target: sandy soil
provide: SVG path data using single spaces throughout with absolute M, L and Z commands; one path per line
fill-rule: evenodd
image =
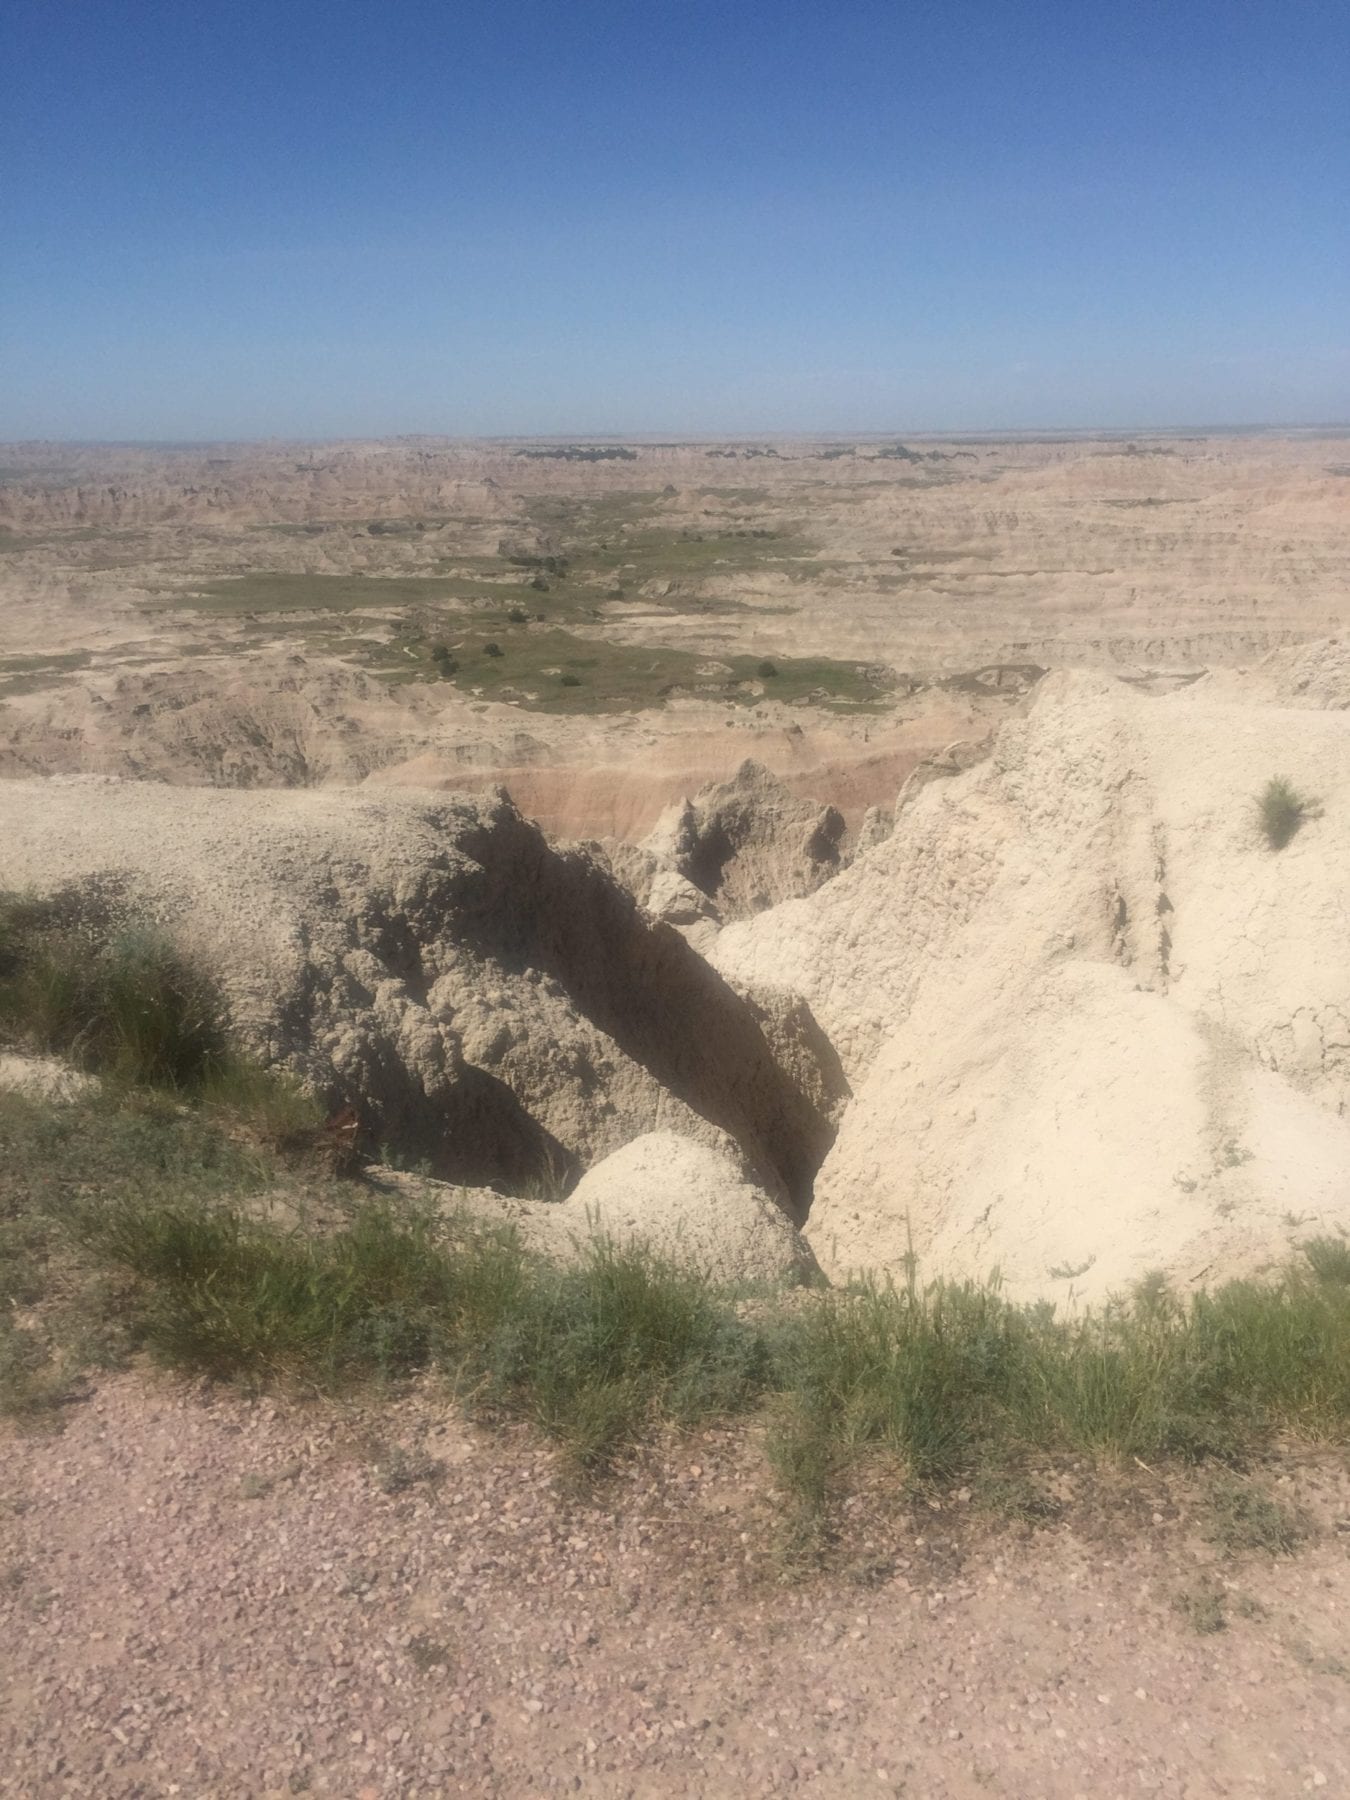
M 1038 1528 L 992 1524 L 961 1496 L 929 1504 L 875 1494 L 850 1511 L 828 1575 L 783 1582 L 761 1457 L 753 1439 L 713 1433 L 675 1444 L 588 1502 L 559 1485 L 551 1458 L 526 1433 L 484 1436 L 430 1392 L 371 1410 L 249 1402 L 125 1377 L 108 1380 L 69 1413 L 63 1434 L 9 1439 L 0 1487 L 0 1793 L 18 1796 L 524 1795 L 575 1792 L 605 1796 L 773 1794 L 964 1796 L 1220 1796 L 1350 1792 L 1350 1668 L 1347 1664 L 1349 1480 L 1343 1459 L 1288 1461 L 1260 1474 L 1286 1505 L 1303 1507 L 1316 1536 L 1292 1558 L 1222 1554 L 1203 1539 L 1203 1486 L 1138 1468 L 1115 1480 L 1062 1469 L 1050 1485 L 1067 1503 L 1062 1519 Z M 1217 1594 L 1226 1629 L 1199 1635 L 1177 1597 Z

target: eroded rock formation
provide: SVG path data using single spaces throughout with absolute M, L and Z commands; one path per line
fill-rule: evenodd
M 350 791 L 218 793 L 103 780 L 0 784 L 8 884 L 50 890 L 100 877 L 123 885 L 128 909 L 155 917 L 222 978 L 240 1032 L 258 1052 L 302 1074 L 335 1104 L 356 1104 L 371 1143 L 389 1144 L 457 1181 L 502 1183 L 516 1192 L 566 1179 L 636 1137 L 660 1128 L 721 1146 L 730 1137 L 759 1182 L 797 1218 L 808 1206 L 812 1179 L 833 1131 L 824 1107 L 774 1058 L 757 1014 L 672 930 L 648 918 L 599 861 L 582 850 L 557 851 L 502 795 L 467 804 Z
M 1350 962 L 1345 927 L 1345 871 L 1350 868 L 1350 729 L 1343 714 L 1225 702 L 1201 685 L 1153 700 L 1103 677 L 1062 674 L 1049 679 L 1029 715 L 1002 728 L 987 762 L 916 791 L 893 832 L 817 893 L 722 930 L 709 954 L 742 992 L 802 998 L 840 1056 L 855 1092 L 817 1181 L 809 1237 L 827 1273 L 860 1267 L 899 1269 L 911 1245 L 932 1274 L 983 1277 L 997 1266 L 1018 1296 L 1103 1296 L 1160 1267 L 1187 1285 L 1270 1264 L 1308 1236 L 1350 1230 Z M 1255 797 L 1280 772 L 1310 799 L 1305 826 L 1275 853 L 1258 829 Z

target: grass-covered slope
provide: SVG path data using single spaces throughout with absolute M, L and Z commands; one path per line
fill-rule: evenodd
M 341 1181 L 240 1134 L 237 1118 L 132 1091 L 66 1104 L 0 1096 L 0 1405 L 14 1414 L 48 1411 L 76 1393 L 90 1368 L 143 1355 L 167 1367 L 255 1386 L 279 1382 L 321 1390 L 439 1371 L 479 1417 L 527 1419 L 557 1441 L 577 1467 L 593 1470 L 661 1428 L 740 1413 L 767 1421 L 771 1465 L 801 1529 L 815 1533 L 866 1462 L 895 1469 L 897 1480 L 1009 1482 L 1028 1457 L 1067 1452 L 1118 1459 L 1241 1462 L 1279 1434 L 1342 1441 L 1350 1421 L 1350 1247 L 1319 1242 L 1275 1279 L 1181 1299 L 1155 1283 L 1087 1317 L 1010 1304 L 995 1287 L 912 1279 L 898 1287 L 746 1294 L 714 1290 L 692 1273 L 634 1250 L 597 1244 L 566 1268 L 531 1257 L 511 1234 L 412 1207 L 363 1182 Z

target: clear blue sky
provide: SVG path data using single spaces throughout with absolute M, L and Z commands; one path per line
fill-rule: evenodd
M 1350 3 L 1335 0 L 469 0 L 3 0 L 0 68 L 0 437 L 163 438 L 342 434 L 857 430 L 1350 420 Z

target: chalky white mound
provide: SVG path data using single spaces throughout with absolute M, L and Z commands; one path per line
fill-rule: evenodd
M 911 1248 L 927 1274 L 981 1278 L 997 1267 L 1014 1296 L 1098 1300 L 1159 1268 L 1184 1289 L 1273 1265 L 1311 1236 L 1350 1230 L 1350 714 L 1229 698 L 1218 684 L 1148 699 L 1107 678 L 1062 673 L 1049 679 L 1028 716 L 1005 725 L 987 762 L 948 781 L 929 783 L 899 808 L 895 833 L 817 893 L 723 929 L 710 955 L 741 989 L 804 1000 L 838 1051 L 855 1093 L 817 1180 L 808 1234 L 825 1271 L 900 1270 Z M 1258 829 L 1254 798 L 1276 772 L 1317 803 L 1291 843 L 1274 852 Z

